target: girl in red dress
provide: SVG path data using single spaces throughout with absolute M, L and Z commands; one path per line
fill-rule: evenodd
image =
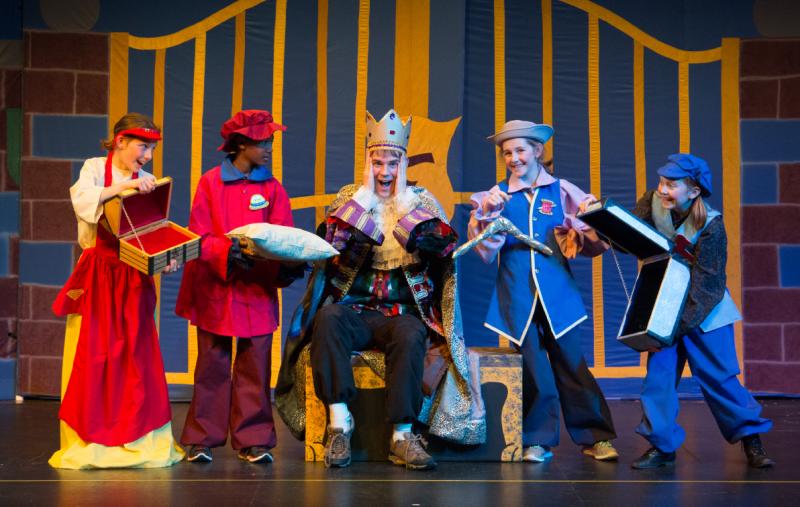
M 78 240 L 83 252 L 71 276 L 57 296 L 52 308 L 55 314 L 68 317 L 62 377 L 61 447 L 48 461 L 55 468 L 165 467 L 183 459 L 183 451 L 175 444 L 171 427 L 171 414 L 164 371 L 155 322 L 156 295 L 153 278 L 118 260 L 119 241 L 109 230 L 103 214 L 103 203 L 126 189 L 136 189 L 146 194 L 155 188 L 155 178 L 141 169 L 149 162 L 161 136 L 159 128 L 146 116 L 130 112 L 115 124 L 113 138 L 103 144 L 109 155 L 89 159 L 83 164 L 78 181 L 69 189 L 78 222 Z M 174 260 L 164 271 L 175 271 L 177 267 Z

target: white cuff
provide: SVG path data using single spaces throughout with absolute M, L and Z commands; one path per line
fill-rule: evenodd
M 352 198 L 367 211 L 374 209 L 377 204 L 378 199 L 374 192 L 370 190 L 366 187 L 362 185 L 354 194 Z

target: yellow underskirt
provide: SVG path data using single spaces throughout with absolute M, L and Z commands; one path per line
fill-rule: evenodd
M 73 429 L 63 421 L 60 421 L 62 447 L 55 452 L 48 462 L 53 468 L 78 469 L 117 468 L 154 468 L 171 466 L 181 461 L 184 456 L 184 451 L 175 443 L 170 422 L 159 428 L 130 443 L 111 447 L 100 444 L 83 441 Z
M 174 439 L 170 422 L 132 442 L 119 446 L 110 447 L 101 444 L 86 442 L 64 421 L 60 421 L 60 439 L 61 449 L 55 452 L 48 462 L 53 468 L 76 469 L 117 468 L 154 468 L 171 466 L 182 460 L 185 454 Z M 67 319 L 64 353 L 62 367 L 62 379 L 61 394 L 63 398 L 70 376 L 80 331 L 81 319 L 80 314 L 70 314 Z

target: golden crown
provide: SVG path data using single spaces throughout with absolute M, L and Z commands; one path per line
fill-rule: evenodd
M 411 130 L 411 115 L 404 123 L 400 118 L 398 114 L 391 108 L 378 123 L 368 111 L 366 121 L 366 135 L 367 149 L 371 151 L 379 149 L 396 149 L 406 153 Z

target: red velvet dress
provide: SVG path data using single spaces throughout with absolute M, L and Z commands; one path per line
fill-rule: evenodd
M 171 414 L 163 365 L 154 318 L 156 295 L 153 279 L 118 260 L 119 241 L 104 227 L 102 219 L 97 231 L 96 246 L 84 250 L 72 274 L 53 303 L 53 312 L 63 316 L 72 313 L 81 314 L 82 320 L 74 363 L 59 415 L 83 440 L 108 446 L 117 446 L 132 442 L 170 422 Z M 110 185 L 110 173 L 106 174 L 106 186 Z

